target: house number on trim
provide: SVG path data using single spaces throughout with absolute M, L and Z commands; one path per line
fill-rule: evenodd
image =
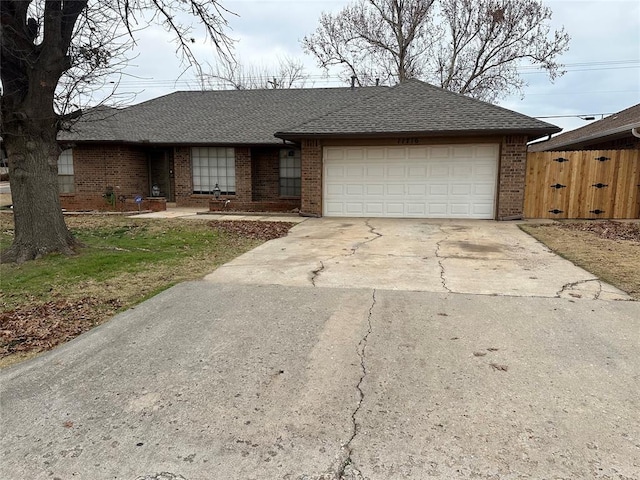
M 398 142 L 399 145 L 416 145 L 420 143 L 418 138 L 398 138 L 397 142 Z

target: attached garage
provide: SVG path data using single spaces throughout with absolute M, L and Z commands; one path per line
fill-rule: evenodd
M 276 132 L 275 137 L 301 147 L 301 213 L 315 216 L 362 217 L 456 218 L 504 220 L 522 218 L 527 142 L 560 131 L 557 127 L 525 115 L 441 89 L 414 79 L 376 93 L 372 90 L 353 88 L 353 93 L 361 91 L 361 98 L 337 110 Z
M 499 144 L 458 145 L 355 147 L 325 147 L 323 153 L 323 215 L 342 217 L 375 217 L 460 218 L 495 219 L 495 212 L 498 171 Z

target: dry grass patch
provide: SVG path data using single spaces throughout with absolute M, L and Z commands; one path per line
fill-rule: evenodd
M 531 224 L 521 225 L 522 229 L 546 245 L 553 251 L 618 288 L 629 293 L 635 299 L 640 301 L 640 222 L 592 221 L 567 221 L 548 224 L 535 225 Z

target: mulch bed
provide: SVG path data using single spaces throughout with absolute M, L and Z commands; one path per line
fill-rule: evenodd
M 286 236 L 290 228 L 296 225 L 296 223 L 288 222 L 252 221 L 239 220 L 235 221 L 215 221 L 208 223 L 214 230 L 234 234 L 240 235 L 247 238 L 266 241 Z
M 570 230 L 574 230 L 592 233 L 598 237 L 610 240 L 624 240 L 640 242 L 640 222 L 621 222 L 608 220 L 606 221 L 584 222 L 574 222 L 570 223 L 560 222 L 559 225 L 563 228 Z
M 118 300 L 113 300 L 105 304 L 102 300 L 88 297 L 81 300 L 72 302 L 64 299 L 24 307 L 0 313 L 0 358 L 16 353 L 25 352 L 38 352 L 48 350 L 77 336 L 95 326 L 98 319 L 104 317 L 105 310 L 115 313 L 120 306 Z

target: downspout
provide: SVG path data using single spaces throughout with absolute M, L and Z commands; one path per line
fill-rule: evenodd
M 639 131 L 640 127 L 635 127 L 631 129 L 631 132 L 634 137 L 640 138 L 640 133 Z

